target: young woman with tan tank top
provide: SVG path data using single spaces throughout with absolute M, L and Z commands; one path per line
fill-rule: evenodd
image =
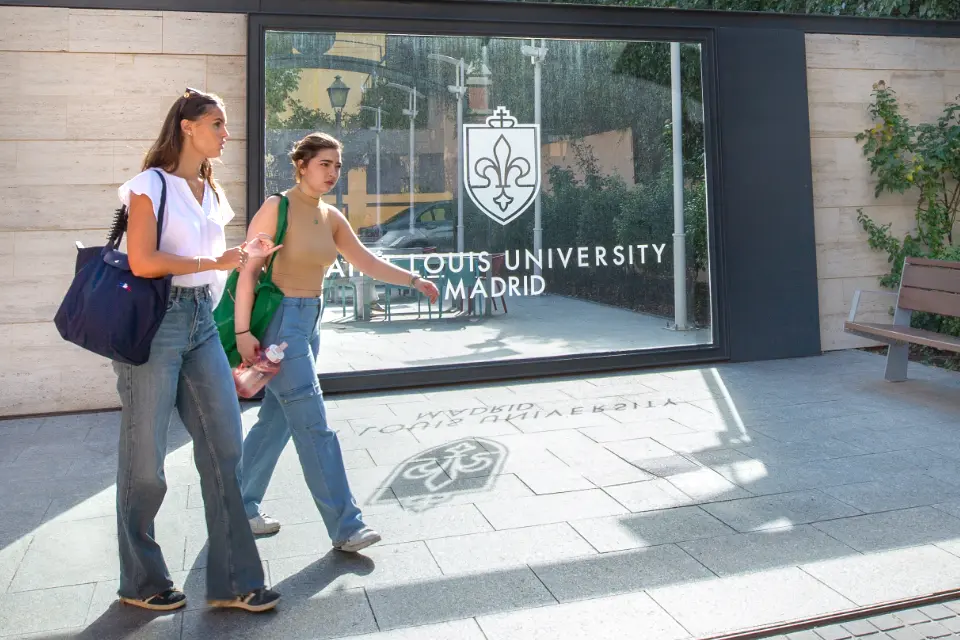
M 267 385 L 257 421 L 244 441 L 240 474 L 244 506 L 254 534 L 275 533 L 281 524 L 260 511 L 260 505 L 280 454 L 292 435 L 307 483 L 336 550 L 356 552 L 379 541 L 381 536 L 363 522 L 361 513 L 349 487 L 337 434 L 329 428 L 315 367 L 319 346 L 323 278 L 339 253 L 363 273 L 386 283 L 412 286 L 435 303 L 440 293 L 433 283 L 378 258 L 363 246 L 341 212 L 321 201 L 321 196 L 334 188 L 341 170 L 341 143 L 324 133 L 312 133 L 298 142 L 290 155 L 297 184 L 285 193 L 288 199 L 287 230 L 273 269 L 273 280 L 286 296 L 263 337 L 264 344 L 286 342 L 285 358 L 278 374 Z M 246 362 L 255 361 L 260 344 L 248 331 L 255 283 L 265 260 L 251 257 L 242 271 L 237 286 L 235 312 L 238 350 Z M 262 233 L 275 237 L 280 199 L 274 195 L 266 200 L 249 226 L 248 237 L 255 238 Z

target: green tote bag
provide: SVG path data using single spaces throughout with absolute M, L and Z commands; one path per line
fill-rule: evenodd
M 277 254 L 275 252 L 269 259 L 269 265 L 261 274 L 254 290 L 254 300 L 251 312 L 250 331 L 258 340 L 262 338 L 276 311 L 282 303 L 284 296 L 282 292 L 274 283 L 272 279 L 273 264 Z M 227 278 L 224 293 L 214 312 L 214 317 L 222 344 L 231 367 L 236 367 L 243 361 L 238 351 L 235 329 L 235 309 L 236 291 L 239 275 L 239 271 L 233 270 Z M 281 194 L 275 194 L 281 197 L 278 213 L 277 228 L 273 244 L 278 245 L 282 243 L 287 226 L 288 199 Z

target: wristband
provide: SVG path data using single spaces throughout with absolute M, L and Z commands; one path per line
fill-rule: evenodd
M 239 336 L 247 333 L 251 333 L 249 329 L 244 331 L 238 332 L 236 332 L 235 335 Z
M 422 278 L 419 275 L 415 274 L 411 274 L 410 282 L 410 286 L 414 286 L 416 282 Z

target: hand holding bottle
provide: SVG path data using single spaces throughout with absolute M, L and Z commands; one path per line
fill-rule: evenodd
M 284 350 L 287 346 L 286 341 L 278 345 L 270 345 L 267 349 L 260 352 L 259 357 L 253 365 L 241 364 L 233 370 L 235 384 L 239 397 L 250 398 L 257 394 L 279 371 L 284 355 Z

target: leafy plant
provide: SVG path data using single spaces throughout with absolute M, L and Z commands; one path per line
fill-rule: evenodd
M 270 32 L 265 39 L 265 58 L 267 62 L 264 68 L 264 89 L 266 124 L 266 129 L 307 129 L 316 130 L 332 123 L 330 115 L 322 110 L 308 107 L 301 100 L 291 97 L 299 88 L 303 69 L 289 62 L 299 50 L 318 38 L 305 39 L 302 34 L 281 32 Z
M 956 0 L 531 0 L 541 1 L 599 5 L 619 5 L 702 10 L 767 12 L 876 17 L 894 17 L 939 20 L 957 19 L 960 15 L 960 3 Z
M 915 227 L 900 240 L 892 235 L 890 223 L 880 225 L 869 217 L 862 209 L 858 210 L 858 221 L 867 233 L 869 247 L 885 252 L 892 268 L 879 280 L 882 287 L 895 288 L 899 285 L 904 261 L 907 256 L 960 261 L 960 247 L 954 245 L 953 229 L 960 209 L 960 184 L 956 181 L 960 175 L 960 105 L 953 103 L 947 105 L 936 122 L 914 125 L 902 114 L 895 91 L 881 81 L 874 85 L 870 113 L 877 122 L 873 127 L 858 134 L 856 140 L 863 143 L 863 152 L 869 159 L 871 173 L 877 177 L 875 194 L 878 198 L 883 192 L 895 193 L 918 192 L 915 214 Z M 933 314 L 914 313 L 912 326 L 960 336 L 960 320 Z
M 923 256 L 953 260 L 958 254 L 958 248 L 953 245 L 953 229 L 960 206 L 960 185 L 956 182 L 960 169 L 960 105 L 949 103 L 935 124 L 912 125 L 902 113 L 895 91 L 881 81 L 874 85 L 870 113 L 877 122 L 873 127 L 858 134 L 856 140 L 863 143 L 863 152 L 869 159 L 871 173 L 877 177 L 875 194 L 878 198 L 883 192 L 904 193 L 911 189 L 919 192 L 915 213 L 916 228 L 899 241 L 890 233 L 891 223 L 879 225 L 858 209 L 858 220 L 868 235 L 870 247 L 887 253 L 892 270 L 881 279 L 881 286 L 896 287 L 899 283 L 904 258 L 908 256 Z

